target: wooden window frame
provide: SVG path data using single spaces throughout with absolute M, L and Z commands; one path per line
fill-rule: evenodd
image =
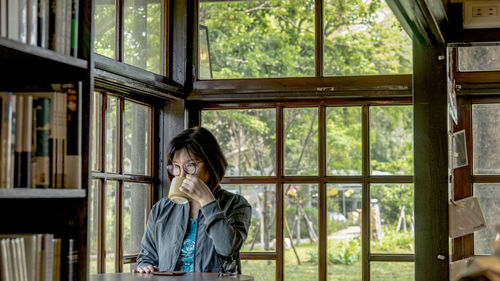
M 122 231 L 123 227 L 122 216 L 123 186 L 124 182 L 149 184 L 150 188 L 146 198 L 146 210 L 148 216 L 152 206 L 154 198 L 156 166 L 154 165 L 155 161 L 155 145 L 154 141 L 155 131 L 155 107 L 149 102 L 135 97 L 132 99 L 116 93 L 111 93 L 106 90 L 97 89 L 93 91 L 102 95 L 101 114 L 102 125 L 99 143 L 101 144 L 99 164 L 99 171 L 91 170 L 92 181 L 97 180 L 99 183 L 96 190 L 98 219 L 97 224 L 97 273 L 105 273 L 105 220 L 105 189 L 107 181 L 116 181 L 117 185 L 117 190 L 115 200 L 115 212 L 116 216 L 115 229 L 115 261 L 114 272 L 123 272 L 123 263 L 135 263 L 137 255 L 123 255 L 122 236 Z M 151 109 L 150 118 L 151 122 L 150 149 L 151 156 L 150 163 L 150 167 L 151 175 L 133 175 L 124 173 L 123 168 L 123 128 L 124 124 L 123 119 L 125 99 L 126 100 L 147 106 Z M 105 134 L 106 130 L 106 119 L 107 96 L 118 98 L 120 106 L 117 113 L 117 119 L 119 131 L 118 134 L 119 141 L 118 148 L 118 168 L 116 172 L 106 172 L 105 160 L 106 150 Z
M 328 271 L 327 258 L 327 220 L 326 216 L 327 206 L 326 192 L 328 183 L 359 183 L 362 188 L 362 218 L 361 227 L 362 249 L 362 281 L 370 281 L 370 262 L 415 262 L 415 254 L 373 254 L 369 253 L 370 245 L 370 184 L 377 183 L 390 183 L 413 184 L 413 175 L 374 176 L 370 174 L 369 141 L 369 107 L 384 105 L 412 105 L 412 98 L 384 98 L 376 99 L 309 100 L 291 101 L 255 102 L 225 102 L 199 103 L 194 107 L 196 112 L 191 112 L 191 117 L 196 118 L 190 125 L 199 125 L 201 121 L 201 110 L 208 110 L 272 108 L 276 108 L 276 162 L 276 176 L 252 177 L 224 177 L 221 184 L 274 184 L 276 188 L 276 252 L 241 252 L 241 260 L 276 260 L 276 280 L 284 280 L 284 227 L 283 223 L 284 209 L 284 200 L 283 190 L 285 184 L 294 183 L 306 183 L 317 184 L 319 193 L 318 206 L 319 239 L 318 244 L 319 259 L 318 280 L 327 280 Z M 353 106 L 360 106 L 362 110 L 362 172 L 361 176 L 326 176 L 326 107 L 336 107 Z M 318 107 L 318 158 L 318 176 L 284 176 L 283 171 L 284 154 L 283 149 L 284 143 L 283 134 L 284 108 L 296 108 L 299 107 Z

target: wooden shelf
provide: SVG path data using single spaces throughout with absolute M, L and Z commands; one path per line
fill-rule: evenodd
M 39 199 L 70 198 L 86 198 L 86 190 L 82 189 L 42 189 L 20 188 L 12 188 L 10 189 L 0 189 L 0 199 Z
M 52 73 L 56 75 L 62 75 L 77 71 L 83 71 L 88 69 L 88 61 L 81 59 L 60 54 L 48 49 L 42 48 L 35 46 L 24 44 L 20 42 L 0 37 L 0 60 L 2 63 L 2 68 L 8 75 L 10 71 L 14 71 L 19 76 L 19 72 L 24 73 L 39 73 L 48 75 Z

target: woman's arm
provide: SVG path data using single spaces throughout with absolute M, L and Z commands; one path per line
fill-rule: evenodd
M 201 210 L 205 218 L 205 223 L 207 227 L 207 231 L 215 246 L 215 248 L 218 254 L 228 257 L 237 254 L 240 250 L 243 243 L 246 239 L 251 220 L 251 207 L 245 199 L 239 196 L 237 203 L 229 207 L 226 215 L 219 205 L 219 201 L 215 200 L 201 207 Z

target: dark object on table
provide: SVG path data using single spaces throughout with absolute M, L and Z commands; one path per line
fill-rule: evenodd
M 187 272 L 181 271 L 156 271 L 152 272 L 153 275 L 170 276 L 174 276 L 183 275 Z

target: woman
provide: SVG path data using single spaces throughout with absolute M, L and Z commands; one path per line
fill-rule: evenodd
M 174 176 L 185 177 L 180 190 L 193 198 L 188 204 L 176 204 L 167 198 L 163 198 L 156 203 L 151 210 L 144 235 L 141 242 L 142 248 L 137 259 L 137 268 L 132 271 L 138 273 L 149 273 L 153 271 L 170 271 L 177 270 L 191 272 L 216 272 L 221 270 L 221 266 L 229 261 L 233 264 L 237 264 L 240 272 L 239 251 L 246 238 L 251 219 L 251 207 L 243 197 L 224 190 L 219 186 L 226 169 L 227 162 L 216 139 L 208 130 L 201 127 L 187 129 L 173 139 L 169 145 L 167 155 L 169 178 L 171 183 Z

